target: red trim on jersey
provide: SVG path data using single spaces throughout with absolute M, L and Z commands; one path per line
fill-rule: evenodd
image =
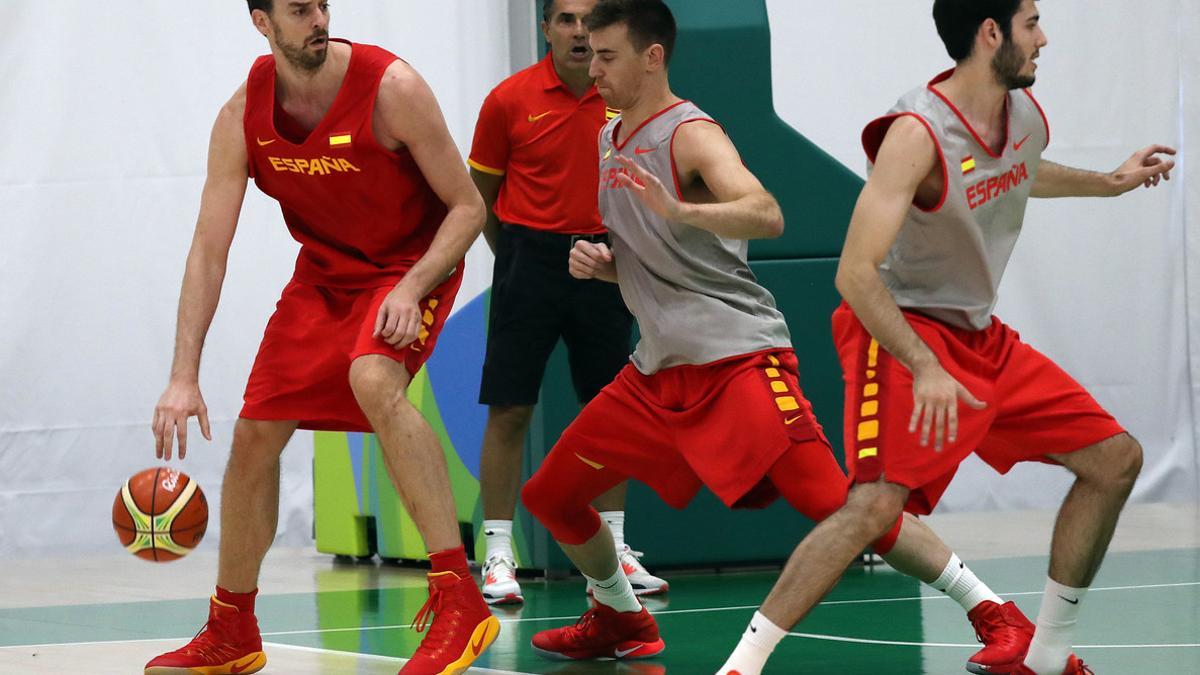
M 649 123 L 672 109 L 690 101 L 682 100 L 659 111 L 641 123 L 622 144 L 617 142 L 617 137 L 623 123 L 623 119 L 619 121 L 614 126 L 612 133 L 612 143 L 619 153 L 625 146 Z
M 1047 118 L 1045 112 L 1029 89 L 1023 89 L 1024 92 L 1034 104 L 1043 119 L 1046 131 L 1046 144 L 1044 147 L 1048 146 L 1050 141 L 1050 131 Z
M 273 108 L 268 118 L 270 127 L 280 141 L 294 149 L 301 149 L 311 139 L 324 135 L 333 135 L 322 131 L 341 111 L 338 104 L 342 104 L 349 76 L 356 64 L 356 56 L 358 52 L 350 41 L 338 38 L 328 38 L 328 42 L 339 42 L 351 47 L 351 53 L 347 65 L 347 69 L 333 101 L 326 112 L 318 123 L 300 143 L 295 143 L 280 132 Z M 278 76 L 271 76 L 270 81 L 270 101 L 279 101 L 277 89 Z
M 912 112 L 901 112 L 878 118 L 867 125 L 862 134 L 862 144 L 870 162 L 874 163 L 879 149 L 892 123 L 900 117 L 910 116 L 918 120 L 925 128 L 934 142 L 941 166 L 943 181 L 943 187 L 939 200 L 933 208 L 925 208 L 916 203 L 914 198 L 913 206 L 922 212 L 933 213 L 939 211 L 946 201 L 948 194 L 948 169 L 944 153 L 937 137 L 931 125 L 919 114 Z
M 954 68 L 942 73 L 929 82 L 928 89 L 944 102 L 960 120 L 978 144 L 991 158 L 1000 158 L 1011 136 L 1010 130 L 1011 124 L 1011 105 L 1007 94 L 1005 101 L 1005 135 L 1000 154 L 994 152 L 976 131 L 959 109 L 940 91 L 933 86 L 947 80 L 954 72 Z
M 675 159 L 674 150 L 674 145 L 675 137 L 681 127 L 689 123 L 696 122 L 708 122 L 713 124 L 725 131 L 724 126 L 710 118 L 694 118 L 682 122 L 676 126 L 672 133 L 669 143 L 669 151 L 673 181 L 676 193 L 677 199 L 683 201 Z

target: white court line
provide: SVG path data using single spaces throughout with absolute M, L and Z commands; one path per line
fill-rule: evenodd
M 412 624 L 297 630 L 293 631 L 274 631 L 260 633 L 263 637 L 385 630 L 411 629 Z M 26 649 L 38 647 L 132 643 L 156 641 L 173 641 L 190 640 L 191 636 L 171 638 L 154 638 L 84 642 L 44 643 L 10 646 L 0 646 L 0 650 L 7 649 Z M 828 606 L 916 601 L 937 601 L 950 599 L 943 595 L 922 595 L 909 597 L 831 601 L 824 601 L 819 604 Z M 1200 586 L 1200 582 L 1181 582 L 1177 583 L 1101 587 L 1091 588 L 1089 592 L 1175 588 Z M 700 608 L 654 611 L 653 615 L 704 613 L 756 609 L 761 605 L 743 605 L 709 608 Z M 517 623 L 577 620 L 578 615 L 569 616 L 514 618 L 498 618 L 501 623 Z M 1041 595 L 1043 591 L 1002 593 L 1002 597 Z
M 292 645 L 284 643 L 264 642 L 263 645 L 278 649 L 290 649 L 307 653 L 343 655 L 349 657 L 355 657 L 359 659 L 401 664 L 405 663 L 410 660 L 405 658 L 329 649 Z M 473 667 L 466 671 L 468 675 L 535 675 L 528 673 L 502 670 L 479 667 Z
M 820 605 L 829 606 L 919 601 L 936 601 L 949 600 L 947 595 L 923 595 L 910 597 L 832 601 L 822 601 Z M 320 632 L 341 632 L 402 629 L 411 628 L 413 624 L 317 629 L 293 631 L 263 632 L 262 636 L 272 636 L 306 634 Z M 654 616 L 661 615 L 737 611 L 756 609 L 761 605 L 743 605 L 711 608 L 699 608 L 651 611 Z M 1181 583 L 1102 587 L 1089 589 L 1089 592 L 1095 592 L 1200 586 L 1200 582 L 1179 582 Z M 578 615 L 564 616 L 518 618 L 498 618 L 501 623 L 515 623 L 577 620 Z M 1002 597 L 1042 595 L 1043 591 L 1000 593 Z
M 787 636 L 827 641 L 877 645 L 898 646 L 979 649 L 980 644 L 976 643 L 968 644 L 920 642 L 881 640 L 795 632 L 788 632 Z M 1124 645 L 1075 645 L 1074 649 L 1125 649 L 1156 648 L 1160 649 L 1171 648 L 1200 648 L 1200 644 L 1126 644 Z

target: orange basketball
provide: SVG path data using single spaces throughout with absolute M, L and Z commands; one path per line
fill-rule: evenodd
M 128 479 L 117 494 L 113 507 L 113 526 L 122 545 L 133 554 L 150 561 L 165 562 L 177 559 L 189 553 L 202 539 L 207 528 L 208 508 L 204 494 L 197 484 L 184 473 L 169 467 L 145 469 Z

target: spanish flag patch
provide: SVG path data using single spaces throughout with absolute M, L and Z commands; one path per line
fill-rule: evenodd
M 975 170 L 976 164 L 972 155 L 969 155 L 962 159 L 961 166 L 963 175 L 969 174 Z
M 352 140 L 351 134 L 338 134 L 329 136 L 329 143 L 330 147 L 335 147 L 349 145 L 351 144 Z
M 606 120 L 611 120 L 620 114 L 620 111 L 615 109 L 610 108 L 606 108 L 605 113 Z

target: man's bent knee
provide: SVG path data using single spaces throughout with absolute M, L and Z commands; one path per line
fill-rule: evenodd
M 1130 435 L 1125 434 L 1124 438 L 1127 449 L 1123 466 L 1123 475 L 1130 483 L 1135 482 L 1139 475 L 1143 467 L 1144 461 L 1144 451 L 1139 442 Z
M 369 354 L 355 359 L 351 365 L 349 375 L 350 386 L 360 406 L 370 414 L 370 409 L 388 407 L 406 402 L 406 391 L 410 378 L 402 363 L 383 355 Z
M 231 456 L 251 458 L 259 458 L 272 461 L 276 460 L 298 425 L 296 421 L 256 420 L 240 418 L 236 421 L 234 428 Z
M 591 539 L 596 533 L 601 525 L 598 513 L 588 503 L 573 499 L 570 492 L 565 491 L 561 485 L 543 471 L 538 471 L 524 486 L 521 491 L 521 498 L 527 509 L 551 534 L 557 542 L 569 545 L 580 545 Z
M 1142 468 L 1144 459 L 1142 446 L 1130 434 L 1123 433 L 1071 454 L 1058 456 L 1055 458 L 1076 474 L 1079 479 L 1117 490 L 1128 491 L 1136 481 Z
M 847 503 L 843 510 L 862 526 L 866 535 L 873 540 L 889 532 L 894 526 L 902 514 L 907 498 L 908 490 L 902 486 L 880 481 L 875 483 L 860 484 L 852 488 L 847 499 Z
M 490 430 L 505 438 L 511 439 L 522 440 L 529 427 L 532 418 L 534 406 L 500 406 L 494 405 L 489 407 L 488 412 L 487 424 Z

